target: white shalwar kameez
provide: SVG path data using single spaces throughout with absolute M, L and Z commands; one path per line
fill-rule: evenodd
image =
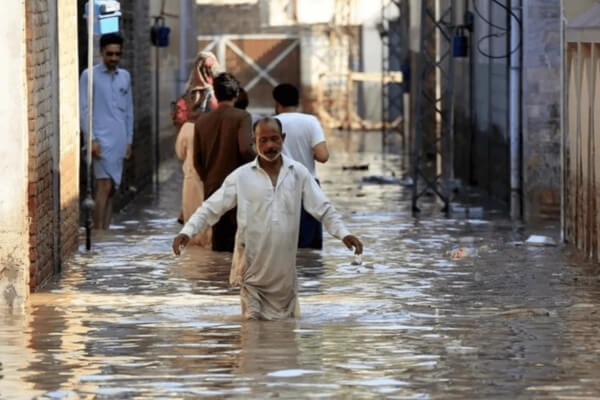
M 303 165 L 282 155 L 282 165 L 275 187 L 268 174 L 260 167 L 257 159 L 238 168 L 227 177 L 221 187 L 198 208 L 180 232 L 190 237 L 216 223 L 225 212 L 237 206 L 237 218 L 238 224 L 230 278 L 230 284 L 240 287 L 242 311 L 247 319 L 280 319 L 299 316 L 297 289 L 296 258 L 301 205 L 302 200 L 306 211 L 322 222 L 328 232 L 340 240 L 350 234 L 344 225 L 339 214 L 319 187 L 310 173 Z

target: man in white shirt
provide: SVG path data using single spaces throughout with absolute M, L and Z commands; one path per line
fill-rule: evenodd
M 173 241 L 173 251 L 177 255 L 196 233 L 201 232 L 218 221 L 221 215 L 237 206 L 237 230 L 230 279 L 232 285 L 240 286 L 242 312 L 245 318 L 269 320 L 300 316 L 297 295 L 296 256 L 300 217 L 300 205 L 303 200 L 306 210 L 325 225 L 329 233 L 342 240 L 349 249 L 355 248 L 355 254 L 362 254 L 362 243 L 347 230 L 338 213 L 305 167 L 281 154 L 284 137 L 279 120 L 272 118 L 264 118 L 255 123 L 254 138 L 258 157 L 253 161 L 238 168 L 227 177 L 222 186 L 199 207 Z
M 286 138 L 283 147 L 283 154 L 299 162 L 306 167 L 316 180 L 315 160 L 324 164 L 328 159 L 329 154 L 323 130 L 319 121 L 315 116 L 298 112 L 299 100 L 299 90 L 293 85 L 284 83 L 274 87 L 273 94 L 277 118 L 281 121 Z M 301 213 L 300 231 L 298 244 L 300 248 L 307 248 L 322 249 L 322 225 L 303 209 Z

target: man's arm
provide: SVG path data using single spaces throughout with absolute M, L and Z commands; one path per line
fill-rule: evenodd
M 323 163 L 327 162 L 329 158 L 329 154 L 325 138 L 324 132 L 319 121 L 316 117 L 312 116 L 311 117 L 312 124 L 311 129 L 311 141 L 314 157 L 316 161 Z
M 208 198 L 202 204 L 192 215 L 179 233 L 175 238 L 172 245 L 174 253 L 180 255 L 180 247 L 185 246 L 194 235 L 217 223 L 222 215 L 237 206 L 237 197 L 236 172 L 234 172 L 226 178 L 221 187 Z
M 133 141 L 133 133 L 134 119 L 133 100 L 131 80 L 129 73 L 127 74 L 128 80 L 128 85 L 129 87 L 127 95 L 127 112 L 126 114 L 127 142 L 130 146 Z
M 335 209 L 314 179 L 307 171 L 303 184 L 303 205 L 305 210 L 315 218 L 321 222 L 329 233 L 335 237 L 343 241 L 346 246 L 350 249 L 354 246 L 355 254 L 361 254 L 363 249 L 361 241 L 350 233 L 342 221 L 341 215 Z
M 238 132 L 238 143 L 239 151 L 245 161 L 251 161 L 256 155 L 252 147 L 252 121 L 250 113 L 246 113 L 241 122 Z
M 87 88 L 88 82 L 88 71 L 84 70 L 81 75 L 79 83 L 79 94 L 80 116 L 80 128 L 84 135 L 85 142 L 87 145 L 87 136 L 88 124 L 87 126 L 88 108 Z
M 307 172 L 306 176 L 303 180 L 303 203 L 304 209 L 316 219 L 322 222 L 327 231 L 335 237 L 341 239 L 350 234 L 341 219 L 341 215 L 337 212 L 329 200 L 311 175 Z
M 320 143 L 319 143 L 313 147 L 313 151 L 315 160 L 319 162 L 323 163 L 327 162 L 329 158 L 329 154 L 326 142 L 324 141 Z

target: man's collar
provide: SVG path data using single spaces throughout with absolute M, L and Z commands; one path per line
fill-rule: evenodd
M 282 153 L 280 156 L 282 159 L 282 164 L 281 168 L 284 169 L 289 168 L 293 168 L 293 164 L 291 159 Z M 250 162 L 252 168 L 261 168 L 258 160 L 259 156 L 257 155 L 254 160 Z
M 101 67 L 101 71 L 104 72 L 108 73 L 112 73 L 112 71 L 108 68 L 104 62 L 102 62 L 100 63 Z M 118 74 L 119 72 L 119 67 L 116 67 L 114 71 L 115 74 Z

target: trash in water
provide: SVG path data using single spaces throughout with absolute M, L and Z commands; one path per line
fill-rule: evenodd
M 369 164 L 362 164 L 360 165 L 356 165 L 342 166 L 342 170 L 368 170 L 369 168 Z
M 400 180 L 394 176 L 393 176 L 370 175 L 362 178 L 362 182 L 364 183 L 383 184 L 399 184 Z
M 458 259 L 475 256 L 477 255 L 477 251 L 475 248 L 465 247 L 460 247 L 452 250 L 450 254 L 452 259 Z
M 556 246 L 556 242 L 551 237 L 539 235 L 530 235 L 528 239 L 524 242 L 528 245 L 535 246 Z

